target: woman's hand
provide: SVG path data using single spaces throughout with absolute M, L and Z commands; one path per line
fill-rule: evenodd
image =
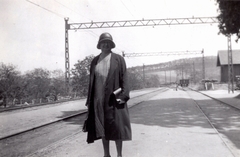
M 119 105 L 120 104 L 124 104 L 126 102 L 124 100 L 120 99 L 116 99 Z

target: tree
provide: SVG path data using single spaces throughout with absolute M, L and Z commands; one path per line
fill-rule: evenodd
M 160 85 L 160 80 L 159 82 L 160 79 L 158 75 L 150 75 L 146 80 L 146 86 L 147 88 L 152 87 L 159 87 Z
M 217 0 L 217 1 L 217 2 L 219 6 L 219 11 L 220 13 L 217 18 L 218 18 L 219 22 L 219 27 L 220 33 L 224 34 L 226 36 L 233 35 L 231 34 L 236 34 L 237 36 L 236 43 L 240 37 L 240 10 L 240 1 L 219 0 Z
M 133 68 L 132 69 L 128 69 L 128 76 L 129 88 L 130 90 L 134 90 L 144 88 L 144 83 L 142 73 L 140 73 L 136 70 L 138 69 Z
M 45 98 L 50 86 L 50 72 L 47 70 L 41 68 L 37 68 L 33 70 L 26 73 L 25 77 L 24 75 L 25 84 L 26 96 L 30 99 L 34 99 Z
M 55 92 L 58 96 L 58 94 L 63 95 L 67 94 L 66 93 L 65 86 L 65 76 L 63 71 L 59 69 L 57 70 L 55 70 L 51 71 L 51 86 L 49 90 L 54 89 L 54 91 L 52 92 Z
M 79 93 L 77 94 L 80 96 L 86 96 L 88 91 L 89 78 L 90 70 L 90 66 L 92 59 L 93 61 L 94 56 L 93 55 L 89 55 L 91 56 L 87 56 L 84 60 L 81 61 L 79 59 L 78 62 L 73 66 L 76 67 L 71 70 L 72 77 L 71 78 L 71 84 L 73 92 Z
M 0 65 L 0 91 L 1 97 L 5 99 L 7 104 L 8 102 L 8 100 L 14 100 L 19 97 L 20 97 L 21 93 L 21 85 L 20 80 L 21 82 L 20 72 L 16 70 L 16 68 L 15 66 L 10 64 L 11 65 L 6 65 L 2 63 Z

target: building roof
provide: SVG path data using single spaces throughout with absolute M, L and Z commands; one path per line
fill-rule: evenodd
M 226 65 L 228 65 L 228 50 L 220 50 L 218 51 L 217 62 L 217 66 Z M 236 64 L 240 64 L 240 50 L 232 50 L 232 61 L 233 65 Z

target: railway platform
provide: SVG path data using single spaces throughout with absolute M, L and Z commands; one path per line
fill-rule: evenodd
M 239 146 L 232 148 L 224 138 L 210 122 L 209 120 L 197 104 L 196 101 L 205 100 L 204 96 L 195 95 L 194 100 L 185 92 L 180 90 L 176 91 L 172 90 L 168 90 L 167 92 L 161 93 L 129 109 L 130 113 L 133 138 L 132 141 L 127 141 L 123 143 L 123 156 L 126 157 L 204 157 L 237 157 L 239 154 Z M 103 156 L 103 150 L 101 140 L 96 141 L 92 144 L 86 144 L 86 138 L 87 134 L 80 131 L 63 139 L 53 144 L 30 155 L 32 157 L 89 157 L 99 157 Z M 226 91 L 204 91 L 203 93 L 221 101 L 226 101 L 232 105 L 239 105 L 239 93 L 231 94 L 227 94 Z M 112 157 L 117 156 L 114 142 L 111 142 L 110 145 Z
M 211 97 L 220 101 L 231 105 L 236 107 L 240 109 L 240 90 L 236 91 L 235 90 L 233 94 L 232 92 L 228 93 L 228 90 L 210 90 L 206 91 L 202 91 L 200 92 Z

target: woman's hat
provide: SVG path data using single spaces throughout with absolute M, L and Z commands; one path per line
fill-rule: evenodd
M 111 48 L 115 48 L 115 42 L 114 44 L 112 36 L 108 33 L 102 33 L 99 38 L 98 45 L 97 43 L 97 48 L 100 49 L 100 43 L 102 43 L 104 41 L 109 41 L 111 44 Z

